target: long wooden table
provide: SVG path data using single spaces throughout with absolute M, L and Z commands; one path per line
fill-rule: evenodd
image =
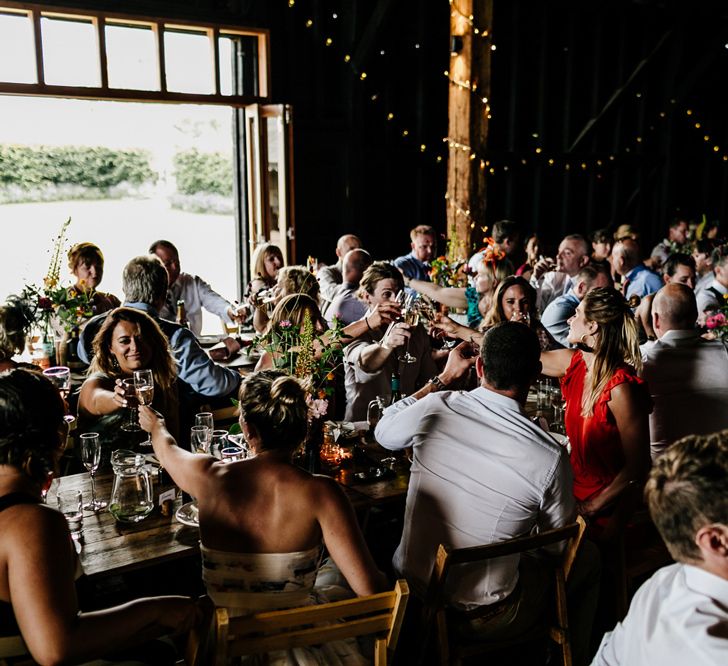
M 79 555 L 85 574 L 90 578 L 117 575 L 164 564 L 178 559 L 194 557 L 199 554 L 199 529 L 183 525 L 177 521 L 173 514 L 183 504 L 178 493 L 171 516 L 163 516 L 158 507 L 140 523 L 133 525 L 118 523 L 106 509 L 98 512 L 84 511 L 83 538 Z M 356 479 L 354 469 L 341 470 L 336 477 L 357 511 L 365 512 L 371 507 L 403 499 L 406 494 L 409 474 L 406 465 L 398 464 L 395 477 L 372 482 L 361 482 Z M 80 489 L 85 503 L 91 499 L 91 482 L 87 472 L 63 477 L 54 481 L 48 493 L 48 505 L 55 506 L 57 489 Z M 111 494 L 113 475 L 109 473 L 97 476 L 97 497 L 108 502 Z M 377 445 L 367 445 L 371 457 L 375 457 Z M 381 457 L 392 454 L 381 449 Z

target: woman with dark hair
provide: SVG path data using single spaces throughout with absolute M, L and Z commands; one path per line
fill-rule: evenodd
M 503 321 L 517 321 L 525 324 L 535 331 L 538 336 L 542 351 L 560 349 L 561 346 L 542 325 L 537 316 L 536 301 L 536 290 L 521 276 L 509 276 L 499 284 L 490 309 L 485 315 L 480 332 L 461 325 L 446 317 L 440 317 L 434 325 L 449 335 L 460 339 L 480 344 L 483 336 L 483 332 L 492 326 Z
M 110 452 L 117 448 L 133 448 L 139 438 L 122 430 L 121 424 L 128 415 L 127 408 L 129 403 L 121 380 L 133 378 L 134 370 L 148 369 L 152 371 L 155 385 L 153 406 L 165 415 L 173 432 L 177 433 L 178 417 L 178 405 L 176 381 L 177 372 L 174 360 L 170 353 L 168 340 L 154 320 L 142 311 L 133 308 L 121 307 L 110 312 L 95 337 L 93 343 L 94 356 L 86 379 L 81 388 L 79 399 L 79 432 L 99 432 L 102 449 L 102 465 L 109 463 Z
M 187 630 L 196 615 L 192 601 L 183 597 L 161 597 L 141 599 L 113 608 L 88 613 L 79 611 L 74 582 L 78 564 L 65 518 L 58 512 L 43 503 L 42 494 L 65 441 L 63 403 L 55 387 L 39 373 L 18 369 L 0 375 L 0 545 L 0 641 L 3 651 L 0 657 L 30 656 L 39 664 L 77 663 L 98 657 L 166 632 Z M 156 653 L 150 663 L 167 663 Z
M 365 544 L 350 503 L 337 483 L 328 477 L 312 475 L 292 464 L 292 454 L 306 436 L 308 410 L 306 389 L 301 381 L 280 371 L 265 370 L 244 377 L 240 391 L 240 427 L 253 457 L 237 462 L 223 463 L 210 456 L 190 453 L 180 448 L 167 430 L 163 418 L 149 407 L 140 407 L 140 423 L 151 435 L 155 454 L 179 487 L 197 499 L 204 581 L 209 595 L 216 605 L 229 607 L 237 615 L 308 604 L 327 599 L 319 588 L 322 582 L 322 550 L 324 546 L 353 591 L 359 595 L 371 594 L 386 588 L 386 579 L 376 567 Z
M 641 366 L 637 325 L 628 303 L 620 293 L 610 288 L 596 288 L 586 294 L 569 323 L 568 341 L 578 348 L 542 353 L 543 375 L 560 378 L 566 405 L 565 424 L 571 447 L 571 460 L 574 477 L 574 491 L 580 513 L 592 517 L 615 516 L 624 522 L 631 509 L 631 500 L 639 495 L 650 466 L 650 446 L 648 416 L 651 409 L 651 400 L 645 382 L 636 375 Z
M 26 343 L 26 337 L 30 328 L 31 317 L 30 313 L 26 313 L 21 306 L 8 304 L 0 306 L 0 372 L 22 366 L 27 364 L 19 364 L 12 358 L 24 351 Z
M 120 301 L 115 295 L 98 291 L 97 288 L 103 278 L 104 264 L 104 257 L 99 247 L 89 242 L 82 242 L 74 245 L 68 252 L 68 263 L 69 269 L 76 279 L 73 289 L 81 293 L 87 293 L 91 300 L 94 314 L 99 314 L 120 306 Z

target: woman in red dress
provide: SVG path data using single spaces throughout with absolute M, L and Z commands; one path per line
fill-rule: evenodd
M 651 401 L 645 382 L 636 375 L 641 363 L 637 326 L 632 312 L 623 296 L 612 288 L 597 288 L 587 294 L 571 319 L 568 340 L 578 349 L 560 350 L 542 353 L 543 374 L 561 378 L 562 391 L 566 401 L 565 424 L 571 447 L 571 461 L 574 477 L 574 494 L 577 500 L 579 514 L 594 518 L 613 516 L 623 519 L 619 521 L 600 521 L 613 527 L 625 522 L 649 470 L 650 460 L 648 415 L 651 410 Z

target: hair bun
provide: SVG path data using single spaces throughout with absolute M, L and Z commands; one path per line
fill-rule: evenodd
M 287 406 L 292 405 L 305 398 L 305 391 L 300 381 L 294 377 L 290 376 L 283 376 L 275 379 L 271 384 L 270 395 L 271 401 L 278 401 Z

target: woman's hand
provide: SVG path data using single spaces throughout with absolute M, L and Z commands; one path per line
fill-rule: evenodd
M 127 398 L 125 396 L 125 389 L 122 383 L 122 379 L 116 379 L 115 382 L 113 394 L 113 400 L 116 405 L 120 408 L 125 408 L 129 406 Z
M 162 415 L 149 406 L 139 405 L 139 423 L 143 430 L 151 434 L 156 429 L 165 427 L 165 421 Z
M 431 323 L 432 328 L 443 332 L 450 337 L 457 337 L 460 327 L 460 325 L 448 316 L 441 313 L 437 313 Z
M 595 509 L 591 500 L 587 500 L 585 501 L 576 503 L 576 512 L 580 515 L 588 518 L 592 516 L 597 513 L 597 509 Z

